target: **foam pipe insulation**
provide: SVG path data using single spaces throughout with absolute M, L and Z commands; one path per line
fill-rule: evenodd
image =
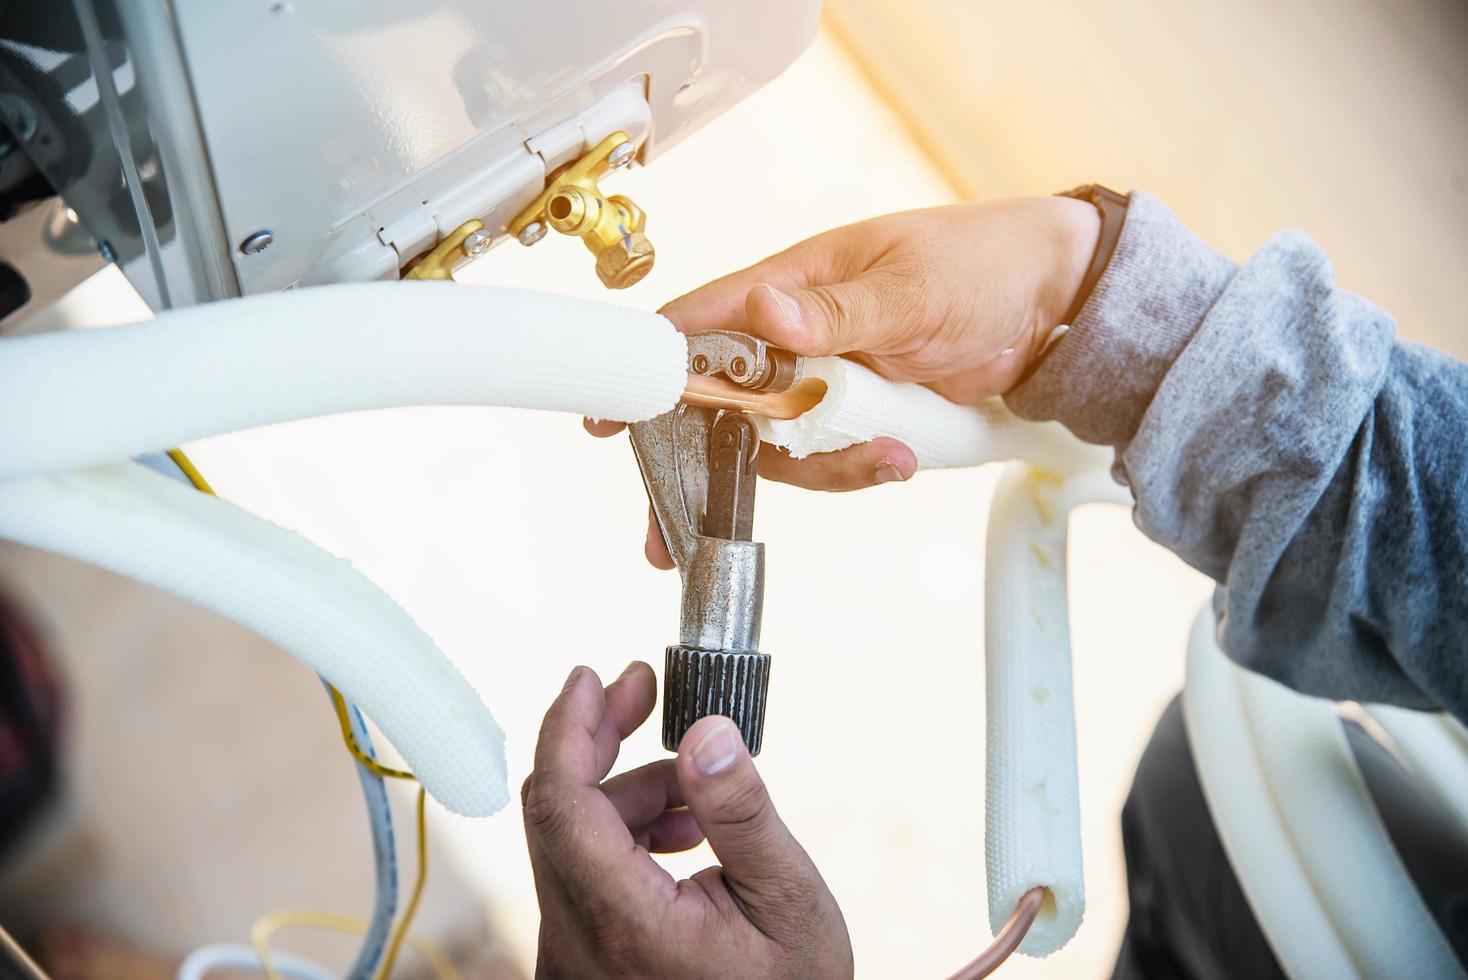
M 1214 616 L 1206 606 L 1195 622 L 1190 640 L 1184 696 L 1184 719 L 1201 784 L 1222 843 L 1252 909 L 1285 973 L 1296 980 L 1350 977 L 1463 977 L 1463 971 L 1400 861 L 1373 804 L 1332 703 L 1301 695 L 1232 663 L 1217 646 Z
M 467 681 L 404 610 L 354 568 L 297 535 L 135 463 L 125 462 L 105 467 L 0 481 L 0 537 L 82 560 L 177 595 L 233 621 L 275 643 L 333 684 L 379 726 L 434 798 L 454 812 L 479 817 L 500 809 L 508 799 L 502 732 Z
M 1068 514 L 1073 507 L 1096 499 L 1130 503 L 1124 491 L 1103 474 L 1083 473 L 1067 481 L 1053 471 L 1012 462 L 996 485 L 988 523 L 985 587 L 986 673 L 986 818 L 985 849 L 990 925 L 996 936 L 1024 893 L 1036 886 L 1046 886 L 1050 893 L 1019 950 L 1035 957 L 1060 949 L 1079 928 L 1084 910 L 1077 767 L 1066 584 Z
M 840 358 L 807 358 L 803 377 L 824 380 L 828 391 L 820 403 L 794 420 L 758 420 L 763 440 L 787 447 L 794 458 L 840 449 L 881 436 L 897 437 L 913 450 L 920 468 L 973 466 L 992 461 L 1022 459 L 1056 472 L 1073 473 L 1082 470 L 1103 468 L 1110 463 L 1110 450 L 1080 442 L 1058 423 L 1036 423 L 1018 419 L 996 397 L 977 407 L 955 405 L 923 385 L 892 383 L 854 361 Z
M 41 334 L 0 341 L 0 417 L 27 421 L 0 429 L 0 477 L 94 466 L 241 429 L 340 412 L 418 405 L 474 405 L 550 409 L 624 421 L 642 421 L 673 408 L 686 382 L 686 343 L 661 315 L 613 305 L 520 290 L 476 288 L 438 281 L 333 285 L 226 301 L 162 313 L 154 320 L 108 329 Z M 919 385 L 895 384 L 846 359 L 807 359 L 807 373 L 828 382 L 828 395 L 817 408 L 791 423 L 768 423 L 764 436 L 799 456 L 838 449 L 884 434 L 910 443 L 923 467 L 962 466 L 1023 456 L 1055 469 L 1104 464 L 1107 452 L 1081 444 L 1058 425 L 1019 421 L 996 399 L 979 408 L 957 406 Z
M 158 586 L 236 620 L 285 648 L 336 685 L 382 728 L 440 803 L 463 814 L 491 813 L 506 799 L 500 731 L 461 676 L 401 609 L 349 566 L 279 528 L 121 460 L 149 451 L 250 427 L 339 412 L 413 405 L 495 405 L 558 410 L 630 422 L 671 409 L 686 384 L 686 344 L 664 317 L 621 307 L 512 290 L 407 282 L 341 285 L 227 301 L 162 314 L 154 321 L 102 330 L 40 335 L 0 341 L 0 416 L 27 421 L 0 429 L 0 535 L 82 559 Z M 1096 469 L 1109 461 L 1109 451 L 1084 446 L 1055 424 L 1023 423 L 994 401 L 978 408 L 956 406 L 921 386 L 892 384 L 852 361 L 807 359 L 807 374 L 827 382 L 827 396 L 815 409 L 791 423 L 766 423 L 764 437 L 798 456 L 833 450 L 885 434 L 911 445 L 922 467 L 964 466 L 1011 458 L 1033 459 L 1070 482 L 1024 466 L 1007 473 L 991 519 L 989 565 L 1019 573 L 989 575 L 989 784 L 987 857 L 991 916 L 997 929 L 1027 887 L 1045 883 L 1053 893 L 1022 950 L 1039 955 L 1062 946 L 1080 923 L 1082 900 L 1064 569 L 1065 514 L 1076 501 L 1120 493 Z
M 0 418 L 27 420 L 0 430 L 0 477 L 91 466 L 250 427 L 341 412 L 412 405 L 478 405 L 549 409 L 631 421 L 648 419 L 674 406 L 686 382 L 686 343 L 663 316 L 622 307 L 518 290 L 473 288 L 440 281 L 333 285 L 226 301 L 164 313 L 150 321 L 107 329 L 40 334 L 0 341 Z

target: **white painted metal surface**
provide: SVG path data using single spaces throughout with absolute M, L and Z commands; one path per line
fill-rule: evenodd
M 783 69 L 806 46 L 814 32 L 819 0 L 662 0 L 621 4 L 582 0 L 527 4 L 516 0 L 443 0 L 415 5 L 386 0 L 219 3 L 183 0 L 175 6 L 176 23 L 203 130 L 229 242 L 235 245 L 262 228 L 273 232 L 272 247 L 251 256 L 232 250 L 241 289 L 246 294 L 313 282 L 394 277 L 400 264 L 467 219 L 480 217 L 495 235 L 543 186 L 544 174 L 619 127 L 640 141 L 643 162 L 711 119 Z

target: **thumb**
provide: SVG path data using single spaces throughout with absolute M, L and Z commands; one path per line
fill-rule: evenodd
M 750 921 L 768 935 L 778 935 L 795 918 L 817 905 L 826 888 L 811 860 L 780 819 L 736 725 L 726 717 L 712 716 L 698 720 L 686 733 L 679 747 L 677 773 L 684 800 L 722 865 L 724 878 Z
M 856 351 L 879 351 L 890 328 L 885 312 L 894 305 L 883 294 L 898 286 L 869 271 L 858 278 L 833 284 L 781 289 L 767 283 L 755 285 L 746 296 L 746 324 L 749 331 L 777 345 L 803 355 L 816 356 L 836 355 Z

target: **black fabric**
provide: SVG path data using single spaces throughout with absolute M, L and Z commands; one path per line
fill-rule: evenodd
M 1278 978 L 1284 976 L 1242 892 L 1221 845 L 1200 786 L 1184 727 L 1180 699 L 1175 698 L 1164 712 L 1143 755 L 1121 817 L 1131 911 L 1112 980 L 1220 980 L 1224 978 Z M 1468 835 L 1442 800 L 1428 791 L 1358 725 L 1346 721 L 1344 730 L 1380 817 L 1404 865 L 1461 963 L 1468 962 Z
M 4 855 L 20 841 L 34 819 L 58 793 L 61 713 L 58 685 L 35 634 L 18 612 L 0 596 L 0 855 Z
M 1243 895 L 1218 838 L 1200 786 L 1184 730 L 1180 700 L 1176 698 L 1166 709 L 1143 755 L 1121 817 L 1131 914 L 1112 977 L 1116 980 L 1221 980 L 1228 977 L 1267 980 L 1284 976 Z

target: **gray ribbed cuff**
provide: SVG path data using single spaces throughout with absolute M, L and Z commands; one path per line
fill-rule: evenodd
M 1108 266 L 1068 332 L 1055 343 L 1037 369 L 1004 398 L 1017 415 L 1032 420 L 1058 420 L 1083 441 L 1122 447 L 1131 440 L 1166 373 L 1234 273 L 1236 265 L 1198 240 L 1164 204 L 1138 191 L 1131 192 L 1125 224 Z

